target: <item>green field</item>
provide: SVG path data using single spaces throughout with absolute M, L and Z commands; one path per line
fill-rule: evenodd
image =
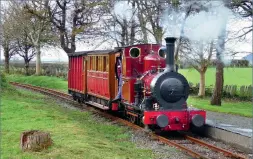
M 246 85 L 252 85 L 252 68 L 224 68 L 224 85 L 235 85 L 239 86 Z M 200 79 L 200 74 L 194 69 L 179 69 L 179 72 L 185 76 L 189 82 L 194 83 L 194 84 L 199 83 Z M 216 69 L 214 68 L 208 68 L 206 74 L 206 86 L 214 85 L 215 83 L 215 79 Z
M 82 112 L 78 110 L 74 110 L 60 106 L 58 102 L 47 98 L 43 95 L 22 90 L 17 90 L 13 88 L 4 91 L 2 94 L 1 119 L 1 158 L 6 159 L 14 158 L 17 159 L 22 158 L 26 159 L 47 158 L 63 159 L 64 158 L 68 159 L 73 158 L 73 159 L 94 158 L 109 158 L 107 159 L 116 158 L 124 159 L 131 158 L 143 158 L 143 159 L 155 157 L 151 150 L 147 149 L 139 149 L 130 140 L 131 135 L 126 128 L 104 123 L 98 120 L 88 112 Z M 53 142 L 53 146 L 47 150 L 40 152 L 22 152 L 20 148 L 20 136 L 22 132 L 29 130 L 40 130 L 50 132 Z

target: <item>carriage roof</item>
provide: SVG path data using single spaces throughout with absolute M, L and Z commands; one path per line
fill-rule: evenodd
M 116 48 L 112 50 L 97 50 L 85 51 L 81 51 L 69 54 L 67 55 L 70 56 L 81 56 L 85 55 L 83 56 L 90 55 L 94 55 L 107 54 L 111 54 L 116 53 L 122 50 L 120 48 Z

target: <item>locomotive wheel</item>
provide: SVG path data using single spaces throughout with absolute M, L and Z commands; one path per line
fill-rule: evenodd
M 129 116 L 129 120 L 131 123 L 135 123 L 136 121 L 136 117 L 131 115 Z

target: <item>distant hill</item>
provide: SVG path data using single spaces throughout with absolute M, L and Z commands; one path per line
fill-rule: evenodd
M 249 61 L 249 62 L 252 66 L 253 62 L 253 58 L 252 60 L 253 56 L 253 53 L 252 53 L 248 55 L 243 57 L 242 59 Z

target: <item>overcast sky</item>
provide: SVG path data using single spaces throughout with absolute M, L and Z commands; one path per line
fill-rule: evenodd
M 42 49 L 42 61 L 68 61 L 68 57 L 66 53 L 60 48 L 56 48 L 54 49 Z M 241 42 L 235 44 L 233 43 L 228 44 L 236 51 L 241 52 L 252 52 L 252 44 L 251 39 L 249 42 L 245 43 L 246 42 Z M 89 46 L 89 44 L 79 43 L 78 43 L 76 52 L 77 51 L 82 51 L 93 50 L 94 48 L 93 46 Z M 117 46 L 108 46 L 108 44 L 104 43 L 99 47 L 95 49 L 112 49 Z M 235 58 L 237 59 L 247 55 L 248 54 L 237 54 Z M 3 49 L 1 47 L 1 59 L 4 59 L 3 53 Z M 251 36 L 250 34 L 249 36 Z M 163 44 L 165 44 L 164 42 Z

